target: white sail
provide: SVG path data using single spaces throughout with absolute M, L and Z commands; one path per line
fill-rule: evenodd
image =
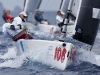
M 69 23 L 67 27 L 67 30 L 70 26 L 71 27 L 70 31 L 74 34 L 75 33 L 75 29 L 78 18 L 80 9 L 81 3 L 82 0 L 70 0 L 68 8 L 68 10 L 71 10 L 71 14 L 77 19 L 73 20 L 70 19 Z M 68 29 L 67 32 L 69 32 Z
M 70 0 L 61 0 L 64 2 L 62 2 L 60 10 L 63 11 L 66 15 L 68 8 L 68 7 Z
M 80 2 L 82 0 L 73 0 L 72 5 L 72 6 L 71 10 L 73 15 L 76 16 L 77 16 L 78 12 L 78 10 L 80 7 L 79 8 Z

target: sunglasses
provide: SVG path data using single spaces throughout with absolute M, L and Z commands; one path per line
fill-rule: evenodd
M 25 18 L 27 18 L 27 16 L 22 16 Z
M 9 18 L 11 19 L 6 19 L 9 20 L 13 20 L 13 18 Z
M 15 19 L 13 18 L 9 19 L 11 20 Z

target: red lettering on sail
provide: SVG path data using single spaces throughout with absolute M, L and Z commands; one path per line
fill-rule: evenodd
M 63 63 L 65 59 L 65 55 L 67 50 L 64 48 L 63 49 L 59 47 L 56 47 L 54 56 L 54 60 L 61 61 L 61 63 Z

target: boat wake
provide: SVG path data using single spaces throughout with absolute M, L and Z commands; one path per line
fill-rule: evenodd
M 18 68 L 26 64 L 28 64 L 29 67 L 30 63 L 34 68 L 35 65 L 36 67 L 36 62 L 37 64 L 38 60 L 43 59 L 45 60 L 41 60 L 41 61 L 45 61 L 46 59 L 44 59 L 44 57 L 46 53 L 44 51 L 45 47 L 44 49 L 38 48 L 39 49 L 33 48 L 37 50 L 37 54 L 35 51 L 35 55 L 33 50 L 31 50 L 28 52 L 21 54 L 23 55 L 17 56 L 16 53 L 17 53 L 16 50 L 17 49 L 14 45 L 13 47 L 7 48 L 8 53 L 7 51 L 5 54 L 1 54 L 0 56 L 0 60 L 2 60 L 2 62 L 0 62 L 0 67 L 7 67 L 14 68 Z M 85 49 L 79 48 L 78 48 L 75 60 L 77 62 L 73 62 L 76 66 L 76 64 L 79 65 L 84 62 L 90 62 L 92 64 L 96 64 L 94 65 L 100 66 L 100 62 L 99 64 L 100 60 L 100 55 L 98 55 L 95 53 L 91 51 L 91 52 Z M 48 39 L 49 37 L 49 40 L 54 39 L 54 37 L 52 38 L 51 34 L 42 32 L 40 31 L 34 31 L 33 33 L 35 36 L 36 38 L 38 35 L 39 40 L 41 36 L 42 39 Z M 47 62 L 44 63 L 46 64 L 45 66 L 41 63 L 37 65 L 37 66 L 38 68 L 41 67 L 42 64 L 44 66 L 42 68 L 46 66 L 47 65 L 48 67 L 49 65 L 49 68 L 53 68 L 54 70 L 54 67 L 47 64 L 46 65 Z M 41 56 L 42 54 L 42 58 Z
M 40 66 L 40 68 L 43 64 L 42 63 L 38 63 L 37 65 L 35 64 L 37 63 L 39 59 L 43 58 L 45 56 L 43 51 L 45 51 L 40 49 L 39 50 L 36 54 L 36 51 L 34 55 L 34 52 L 30 50 L 31 51 L 21 54 L 23 55 L 17 56 L 16 53 L 16 48 L 14 47 L 11 48 L 8 48 L 8 52 L 3 55 L 0 55 L 0 60 L 2 60 L 2 62 L 0 62 L 0 67 L 4 67 L 17 68 L 21 67 L 26 64 L 27 64 L 27 66 L 33 65 L 31 66 L 32 68 L 32 66 L 36 68 L 37 67 L 35 66 Z M 54 68 L 52 67 L 54 66 L 50 67 L 50 68 Z M 43 61 L 46 59 L 42 60 Z M 42 54 L 42 58 L 41 56 Z M 34 49 L 35 49 L 35 48 L 34 47 Z M 47 66 L 48 66 L 48 65 L 47 64 Z

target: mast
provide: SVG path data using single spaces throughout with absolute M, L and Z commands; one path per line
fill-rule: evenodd
M 79 40 L 80 41 L 87 44 L 92 45 L 93 45 L 96 37 L 99 25 L 100 13 L 100 0 L 82 0 L 82 1 L 79 14 L 78 17 L 78 19 L 76 25 L 76 32 L 78 28 L 81 28 L 82 32 L 82 38 L 83 39 Z M 77 35 L 76 33 L 75 36 Z

